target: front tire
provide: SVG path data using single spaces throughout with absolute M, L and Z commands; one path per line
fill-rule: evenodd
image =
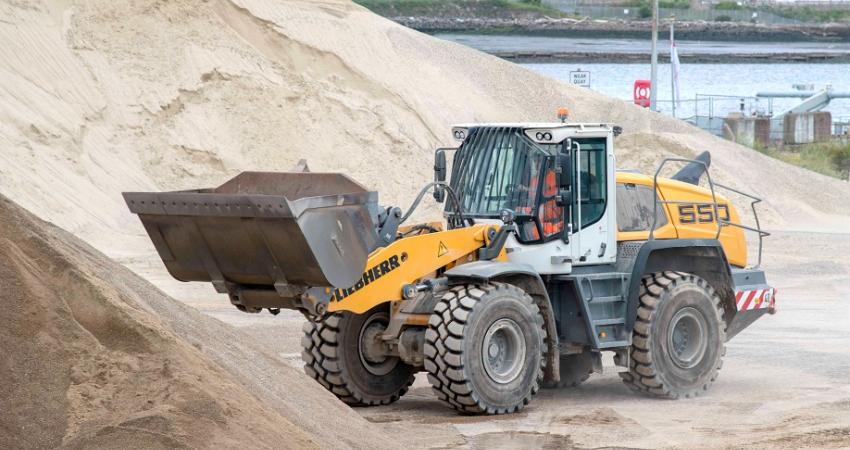
M 353 406 L 368 406 L 389 404 L 396 401 L 407 392 L 414 379 L 415 369 L 395 356 L 384 355 L 376 336 L 386 329 L 389 318 L 386 305 L 381 305 L 363 314 L 344 312 L 334 313 L 317 323 L 308 322 L 303 326 L 302 351 L 305 373 L 316 380 L 344 402 Z
M 630 352 L 630 371 L 619 373 L 624 382 L 634 390 L 665 398 L 694 397 L 707 390 L 715 380 L 722 365 L 722 358 L 725 354 L 726 325 L 720 300 L 713 287 L 705 280 L 695 275 L 676 272 L 662 272 L 645 276 L 642 281 L 637 319 L 635 324 Z
M 434 391 L 440 400 L 460 412 L 471 414 L 502 414 L 515 412 L 523 408 L 538 391 L 543 375 L 546 335 L 541 314 L 529 295 L 514 285 L 498 283 L 455 286 L 436 304 L 425 335 L 425 368 Z

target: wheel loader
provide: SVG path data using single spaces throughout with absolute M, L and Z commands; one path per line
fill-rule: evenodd
M 405 395 L 417 372 L 425 371 L 438 399 L 463 414 L 509 414 L 526 406 L 541 387 L 573 387 L 602 369 L 601 352 L 611 351 L 622 381 L 634 391 L 665 398 L 691 397 L 704 393 L 717 378 L 727 341 L 764 314 L 775 312 L 775 293 L 760 267 L 762 237 L 755 206 L 759 199 L 711 181 L 707 152 L 694 160 L 667 158 L 652 176 L 615 168 L 614 142 L 620 126 L 563 122 L 532 124 L 468 124 L 452 128 L 458 147 L 435 150 L 434 181 L 423 188 L 409 210 L 379 206 L 378 196 L 344 174 L 244 172 L 217 188 L 163 193 L 124 193 L 130 211 L 138 214 L 168 271 L 178 280 L 209 282 L 243 312 L 295 310 L 305 315 L 302 356 L 306 373 L 349 405 L 386 405 Z M 407 220 L 429 191 L 444 207 L 443 222 L 407 224 Z M 719 190 L 749 201 L 755 226 L 743 225 L 737 209 Z M 746 233 L 758 236 L 758 256 L 750 265 Z M 665 165 L 681 169 L 670 177 L 660 177 Z M 446 160 L 451 153 L 451 177 Z

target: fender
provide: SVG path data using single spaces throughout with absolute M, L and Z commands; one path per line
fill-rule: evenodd
M 547 349 L 547 360 L 543 375 L 546 381 L 556 382 L 560 380 L 558 336 L 554 314 L 545 284 L 538 273 L 529 265 L 520 263 L 497 261 L 476 261 L 456 266 L 444 272 L 449 284 L 464 284 L 472 282 L 484 283 L 492 281 L 508 283 L 519 287 L 529 294 L 542 313 L 547 333 L 546 341 Z
M 632 274 L 629 282 L 626 324 L 626 330 L 631 334 L 636 320 L 639 303 L 639 290 L 642 277 L 646 274 L 668 270 L 692 273 L 705 279 L 714 287 L 721 299 L 725 311 L 724 315 L 727 321 L 735 315 L 734 292 L 731 271 L 724 251 L 720 242 L 714 239 L 665 239 L 647 241 L 641 246 L 632 268 Z

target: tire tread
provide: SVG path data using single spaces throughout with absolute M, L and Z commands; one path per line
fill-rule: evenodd
M 682 397 L 694 397 L 707 390 L 716 379 L 722 364 L 722 357 L 725 353 L 725 341 L 726 323 L 723 319 L 723 309 L 719 297 L 712 286 L 704 279 L 692 274 L 670 271 L 645 275 L 641 281 L 640 299 L 630 352 L 630 368 L 628 372 L 620 372 L 620 377 L 625 384 L 633 390 L 661 397 L 674 399 Z M 684 282 L 692 282 L 704 290 L 712 300 L 719 326 L 721 342 L 720 357 L 712 375 L 706 383 L 696 389 L 688 391 L 679 391 L 663 383 L 658 375 L 658 370 L 650 350 L 651 334 L 651 325 L 665 292 Z
M 501 283 L 486 283 L 454 287 L 442 297 L 435 307 L 425 335 L 425 368 L 428 373 L 428 379 L 436 396 L 450 407 L 464 414 L 503 414 L 517 411 L 526 405 L 537 392 L 542 381 L 546 350 L 546 330 L 538 307 L 527 293 L 512 285 Z M 525 303 L 528 308 L 534 312 L 538 326 L 541 331 L 541 342 L 542 356 L 532 388 L 527 396 L 523 398 L 521 404 L 506 408 L 496 408 L 487 405 L 477 397 L 471 384 L 464 376 L 462 341 L 455 336 L 463 336 L 467 321 L 474 310 L 487 295 L 498 291 L 515 291 L 515 296 Z M 445 328 L 448 332 L 442 333 Z
M 407 392 L 414 379 L 412 374 L 406 383 L 390 396 L 383 398 L 369 398 L 358 390 L 349 380 L 349 375 L 342 367 L 338 350 L 339 340 L 339 326 L 343 313 L 334 313 L 320 322 L 307 321 L 302 328 L 304 335 L 301 340 L 302 348 L 301 356 L 305 364 L 304 371 L 309 377 L 314 379 L 344 402 L 352 406 L 372 406 L 389 404 L 396 401 Z

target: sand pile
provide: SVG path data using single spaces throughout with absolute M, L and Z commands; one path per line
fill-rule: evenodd
M 829 229 L 844 227 L 850 214 L 850 185 L 789 166 L 686 125 L 586 90 L 562 84 L 495 58 L 403 28 L 347 1 L 195 0 L 0 0 L 0 192 L 40 217 L 53 222 L 113 257 L 162 277 L 162 267 L 136 217 L 128 213 L 120 191 L 181 189 L 216 185 L 243 170 L 285 170 L 304 157 L 313 170 L 346 172 L 381 193 L 382 202 L 406 207 L 422 184 L 429 180 L 434 146 L 450 144 L 449 126 L 456 122 L 550 120 L 559 105 L 573 109 L 573 120 L 618 123 L 627 131 L 618 141 L 620 166 L 649 170 L 664 155 L 689 155 L 712 149 L 716 179 L 766 197 L 766 222 L 773 227 Z M 11 447 L 97 446 L 120 442 L 124 447 L 285 446 L 391 446 L 373 427 L 318 386 L 243 335 L 176 302 L 88 246 L 3 200 L 0 204 L 0 279 L 3 291 L 0 313 L 0 380 L 0 441 Z
M 0 448 L 52 448 L 62 444 L 71 448 L 119 447 L 124 448 L 292 448 L 368 446 L 389 447 L 387 441 L 364 420 L 300 372 L 255 349 L 260 348 L 227 326 L 181 305 L 71 235 L 32 216 L 8 200 L 0 196 L 0 286 L 3 292 L 0 313 L 0 380 Z M 340 422 L 359 429 L 355 437 L 337 427 Z
M 664 154 L 691 155 L 706 149 L 714 151 L 715 178 L 765 197 L 765 221 L 774 228 L 841 227 L 850 213 L 850 185 L 783 164 L 678 122 L 587 90 L 559 83 L 498 59 L 406 29 L 347 1 L 194 0 L 170 1 L 147 0 L 33 1 L 0 0 L 0 40 L 7 44 L 0 47 L 0 190 L 28 209 L 78 235 L 113 257 L 125 258 L 138 253 L 155 258 L 137 220 L 128 213 L 120 197 L 121 190 L 163 190 L 216 185 L 242 170 L 285 170 L 304 157 L 314 170 L 346 171 L 381 193 L 382 202 L 406 207 L 419 187 L 431 177 L 432 148 L 451 143 L 449 125 L 456 122 L 550 120 L 557 106 L 571 107 L 574 120 L 615 122 L 627 130 L 619 143 L 620 166 L 650 170 Z

